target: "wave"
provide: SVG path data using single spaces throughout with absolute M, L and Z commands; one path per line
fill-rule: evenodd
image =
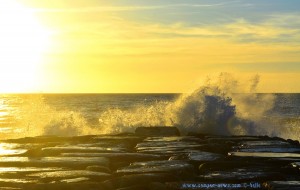
M 23 136 L 51 135 L 70 136 L 96 134 L 114 134 L 128 132 L 133 132 L 137 127 L 144 126 L 152 127 L 159 126 L 176 126 L 182 134 L 195 133 L 202 133 L 216 135 L 262 135 L 277 136 L 285 138 L 299 139 L 300 134 L 299 125 L 300 118 L 283 122 L 281 118 L 272 118 L 267 114 L 274 106 L 276 98 L 275 94 L 257 94 L 256 89 L 259 84 L 260 78 L 257 74 L 246 81 L 241 81 L 228 73 L 222 73 L 217 76 L 209 78 L 201 86 L 190 93 L 183 94 L 173 101 L 157 101 L 150 105 L 139 105 L 129 109 L 115 108 L 110 108 L 99 113 L 99 124 L 96 126 L 91 126 L 84 115 L 80 111 L 58 110 L 45 103 L 43 96 L 30 97 L 22 106 L 22 117 L 18 121 L 17 128 L 20 132 L 18 137 Z
M 16 138 L 32 136 L 50 135 L 65 136 L 87 135 L 89 134 L 98 133 L 94 128 L 90 127 L 87 121 L 83 115 L 79 112 L 67 110 L 58 110 L 52 107 L 45 102 L 43 95 L 28 95 L 16 100 L 17 104 L 13 106 L 16 108 L 9 114 L 14 116 L 14 118 L 10 119 L 11 123 L 11 128 L 5 132 L 5 136 L 2 135 L 2 138 Z
M 182 134 L 195 133 L 202 133 L 216 135 L 263 135 L 276 136 L 288 138 L 298 139 L 300 135 L 299 124 L 300 119 L 291 123 L 286 122 L 283 126 L 278 120 L 270 119 L 267 113 L 273 108 L 276 97 L 274 94 L 260 94 L 256 93 L 256 89 L 260 81 L 260 77 L 256 75 L 252 77 L 247 81 L 241 82 L 232 75 L 228 73 L 221 73 L 218 77 L 210 78 L 202 85 L 191 93 L 183 94 L 176 100 L 172 102 L 161 101 L 149 106 L 139 106 L 131 110 L 113 109 L 109 109 L 100 115 L 100 129 L 102 133 L 112 133 L 133 132 L 136 127 L 143 126 L 153 127 L 156 126 L 177 126 Z
M 227 135 L 239 133 L 247 134 L 252 133 L 254 126 L 254 121 L 259 120 L 261 115 L 273 107 L 273 95 L 260 95 L 254 94 L 255 89 L 259 81 L 259 77 L 255 76 L 249 84 L 249 94 L 234 93 L 246 87 L 240 83 L 231 75 L 227 73 L 221 73 L 218 77 L 206 81 L 204 85 L 190 93 L 181 95 L 178 99 L 173 102 L 158 102 L 150 106 L 140 106 L 130 110 L 110 109 L 100 115 L 100 128 L 106 133 L 132 132 L 137 126 L 176 126 L 180 129 L 181 133 L 186 133 L 190 132 L 223 135 Z M 259 106 L 263 103 L 266 106 Z

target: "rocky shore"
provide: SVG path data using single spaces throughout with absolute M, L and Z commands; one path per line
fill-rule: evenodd
M 170 190 L 211 189 L 215 190 L 222 189 L 268 189 L 293 190 L 300 189 L 300 146 L 298 141 L 288 140 L 275 137 L 259 136 L 219 136 L 200 134 L 190 134 L 182 137 L 176 127 L 139 127 L 134 134 L 128 134 L 92 136 L 61 137 L 53 136 L 31 137 L 0 141 L 0 189 L 11 190 L 27 189 L 42 190 L 62 189 L 75 190 L 79 189 L 106 190 Z

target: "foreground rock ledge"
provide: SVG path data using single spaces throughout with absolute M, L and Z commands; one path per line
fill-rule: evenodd
M 215 190 L 234 189 L 278 189 L 282 190 L 289 189 L 300 189 L 300 146 L 298 141 L 286 140 L 277 137 L 257 136 L 221 136 L 198 134 L 180 136 L 178 129 L 174 127 L 142 127 L 136 129 L 136 133 L 113 135 L 64 137 L 50 136 L 22 138 L 2 141 L 0 145 L 0 189 L 22 190 L 40 190 L 49 189 L 61 190 L 65 189 L 72 190 L 82 189 L 117 190 L 152 190 L 211 189 Z

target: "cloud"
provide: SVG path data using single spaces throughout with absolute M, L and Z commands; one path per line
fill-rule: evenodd
M 271 44 L 274 43 L 279 44 L 283 43 L 298 44 L 300 45 L 299 36 L 300 38 L 300 31 L 298 22 L 296 22 L 300 20 L 300 16 L 293 15 L 295 16 L 289 16 L 288 19 L 295 20 L 297 21 L 283 22 L 278 22 L 278 20 L 287 20 L 287 18 L 267 19 L 261 22 L 253 23 L 248 21 L 244 19 L 238 19 L 233 22 L 216 25 L 210 24 L 202 25 L 196 26 L 198 25 L 191 26 L 184 23 L 178 23 L 167 25 L 160 24 L 146 25 L 141 26 L 135 25 L 134 28 L 135 31 L 143 31 L 146 33 L 156 36 L 160 35 L 166 38 L 182 38 L 186 37 L 191 38 L 216 38 L 225 39 L 241 43 L 261 43 L 265 44 L 267 43 Z M 281 24 L 284 23 L 285 25 Z
M 163 8 L 160 6 L 94 6 L 92 7 L 88 7 L 76 8 L 72 7 L 66 8 L 33 8 L 32 10 L 36 12 L 68 12 L 81 13 L 88 12 L 86 13 L 95 12 L 113 12 L 128 11 L 147 10 Z
M 244 19 L 238 19 L 233 22 L 220 25 L 211 25 L 191 26 L 184 23 L 165 24 L 157 23 L 144 23 L 115 18 L 108 17 L 98 22 L 83 22 L 78 28 L 78 24 L 69 22 L 64 25 L 64 29 L 61 33 L 60 41 L 65 44 L 76 44 L 69 49 L 77 47 L 79 52 L 91 51 L 97 54 L 105 55 L 144 56 L 161 56 L 178 54 L 178 56 L 183 55 L 202 55 L 207 62 L 213 61 L 226 62 L 248 62 L 251 60 L 266 62 L 273 62 L 280 61 L 295 62 L 299 61 L 300 40 L 299 39 L 300 31 L 292 27 L 284 27 L 278 24 L 272 19 L 267 19 L 259 23 L 252 23 Z M 85 46 L 90 48 L 81 48 Z
M 281 27 L 290 28 L 299 29 L 300 27 L 300 13 L 298 12 L 291 12 L 289 13 L 273 14 L 269 16 L 269 17 L 268 21 L 274 25 L 280 26 Z
M 242 18 L 234 20 L 229 20 L 225 23 L 216 24 L 212 23 L 194 25 L 184 22 L 176 22 L 168 24 L 157 21 L 149 21 L 145 22 L 126 17 L 122 14 L 90 14 L 83 19 L 81 14 L 75 15 L 67 15 L 68 19 L 61 21 L 62 19 L 54 23 L 60 22 L 57 26 L 57 47 L 54 51 L 59 51 L 68 54 L 76 54 L 75 57 L 89 55 L 96 60 L 100 59 L 104 57 L 110 60 L 120 58 L 136 58 L 139 60 L 150 59 L 149 64 L 158 60 L 162 62 L 182 62 L 194 63 L 202 66 L 205 64 L 241 64 L 252 62 L 259 63 L 273 63 L 277 62 L 284 63 L 298 63 L 300 60 L 300 39 L 299 41 L 300 32 L 297 27 L 297 21 L 286 23 L 287 26 L 283 25 L 284 21 L 296 19 L 300 21 L 300 16 L 296 14 L 278 14 L 274 15 L 270 15 L 263 20 L 255 22 Z M 256 67 L 262 70 L 269 70 L 273 67 Z M 253 67 L 245 65 L 245 70 L 249 70 Z M 240 71 L 244 68 L 239 67 Z M 134 7 L 138 9 L 143 7 Z
M 241 3 L 240 2 L 242 1 L 237 0 L 235 1 L 229 1 L 221 3 L 209 4 L 181 4 L 167 5 L 169 6 L 178 7 L 176 6 L 180 7 L 182 6 L 189 7 L 216 7 L 228 5 Z
M 224 27 L 224 31 L 226 31 L 229 33 L 233 34 L 233 38 L 242 42 L 271 42 L 273 41 L 274 43 L 279 42 L 279 43 L 284 41 L 283 40 L 291 38 L 295 38 L 300 34 L 300 30 L 292 27 L 292 23 L 290 23 L 289 27 L 284 27 L 280 25 L 272 20 L 265 20 L 264 22 L 255 24 L 248 22 L 244 19 L 240 19 L 233 23 L 227 24 Z
M 149 10 L 166 9 L 174 7 L 189 7 L 200 8 L 217 7 L 224 6 L 237 3 L 241 2 L 239 1 L 230 1 L 228 2 L 221 3 L 207 4 L 190 4 L 186 3 L 178 4 L 174 4 L 154 5 L 142 6 L 138 5 L 134 6 L 100 6 L 80 7 L 74 7 L 54 8 L 33 8 L 30 10 L 37 12 L 69 12 L 80 13 L 89 12 L 87 13 L 94 12 L 115 12 L 134 11 Z

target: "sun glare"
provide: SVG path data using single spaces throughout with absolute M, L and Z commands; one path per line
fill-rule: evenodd
M 50 32 L 41 24 L 39 22 L 37 18 L 31 10 L 13 0 L 6 0 L 1 2 L 0 13 L 0 71 L 0 92 L 23 92 L 32 91 L 37 86 L 39 81 L 38 78 L 40 65 L 42 61 L 43 55 L 50 43 Z

